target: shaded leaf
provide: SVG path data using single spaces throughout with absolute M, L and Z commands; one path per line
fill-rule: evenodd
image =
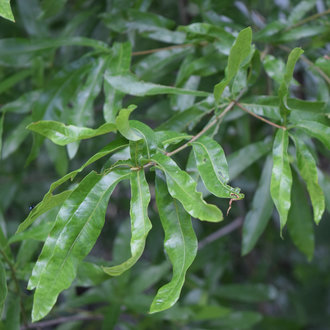
M 42 12 L 42 17 L 45 18 L 50 17 L 55 15 L 62 10 L 65 5 L 67 1 L 68 0 L 58 0 L 54 2 L 53 0 L 44 0 L 41 2 Z
M 203 181 L 207 189 L 213 194 L 218 197 L 239 199 L 244 198 L 244 194 L 240 194 L 240 188 L 233 188 L 226 183 L 229 181 L 228 167 L 224 152 L 221 146 L 211 138 L 207 136 L 203 136 L 197 140 L 191 143 L 192 144 L 198 170 Z
M 186 172 L 181 170 L 175 162 L 170 158 L 162 154 L 158 153 L 151 157 L 151 161 L 155 162 L 160 169 L 165 173 L 169 192 L 171 196 L 179 200 L 182 204 L 184 208 L 189 214 L 198 219 L 213 222 L 217 222 L 223 220 L 222 212 L 214 205 L 206 203 L 202 198 L 202 194 L 196 191 L 196 183 Z
M 3 127 L 4 119 L 5 115 L 3 114 L 2 113 L 0 120 L 0 160 L 2 157 L 1 158 L 2 153 L 2 145 Z
M 126 109 L 121 109 L 116 119 L 116 125 L 118 130 L 123 136 L 129 140 L 133 141 L 137 141 L 141 139 L 141 136 L 137 134 L 137 132 L 131 128 L 129 122 L 130 113 L 136 109 L 136 105 L 131 105 Z
M 110 195 L 119 181 L 127 178 L 131 175 L 129 170 L 115 170 L 106 175 L 100 175 L 93 172 L 86 176 L 73 192 L 63 205 L 59 212 L 54 226 L 45 243 L 42 251 L 34 268 L 27 287 L 31 290 L 35 288 L 34 300 L 32 314 L 32 320 L 36 321 L 48 314 L 55 303 L 60 292 L 68 288 L 71 284 L 76 275 L 77 265 L 89 252 L 95 243 L 102 229 L 104 222 L 105 213 Z
M 243 225 L 242 241 L 242 245 L 241 252 L 243 256 L 249 253 L 253 249 L 259 238 L 263 232 L 271 216 L 273 208 L 272 200 L 270 194 L 270 184 L 272 169 L 272 161 L 270 157 L 268 157 L 265 163 L 258 186 L 253 198 L 252 206 L 246 216 Z
M 186 271 L 192 263 L 197 253 L 197 239 L 193 229 L 190 216 L 185 211 L 182 207 L 179 202 L 172 198 L 169 194 L 165 182 L 160 173 L 157 173 L 156 180 L 156 201 L 162 225 L 165 233 L 164 246 L 173 267 L 173 275 L 171 281 L 160 288 L 155 297 L 150 308 L 150 313 L 158 312 L 169 308 L 174 305 L 179 298 L 181 290 L 185 280 Z
M 287 221 L 288 214 L 291 204 L 291 192 L 292 178 L 290 166 L 287 153 L 288 145 L 288 132 L 285 130 L 279 129 L 276 134 L 273 146 L 273 165 L 270 190 L 273 201 L 280 216 L 280 224 L 281 232 Z
M 112 276 L 118 276 L 133 266 L 141 256 L 144 250 L 147 236 L 152 227 L 150 220 L 148 217 L 148 207 L 150 200 L 150 194 L 148 184 L 145 178 L 144 169 L 137 171 L 132 171 L 130 179 L 131 187 L 131 204 L 130 208 L 131 226 L 131 257 L 120 265 L 109 267 L 103 267 L 103 270 L 108 274 Z
M 324 194 L 318 182 L 318 177 L 316 164 L 315 160 L 313 156 L 304 142 L 300 136 L 292 136 L 296 146 L 297 162 L 300 174 L 307 186 L 308 193 L 309 193 L 313 208 L 314 212 L 314 220 L 317 225 L 320 221 L 325 209 L 325 201 Z
M 2 0 L 0 4 L 0 16 L 13 22 L 15 22 L 15 21 L 10 5 L 10 0 Z
M 34 103 L 40 98 L 40 91 L 34 91 L 32 92 L 24 93 L 16 99 L 14 101 L 7 103 L 0 108 L 0 112 L 7 113 L 5 112 L 10 112 L 24 114 L 30 112 Z
M 49 191 L 45 195 L 42 201 L 35 206 L 32 210 L 29 215 L 19 226 L 16 233 L 20 233 L 27 228 L 42 214 L 54 207 L 62 204 L 71 193 L 70 189 L 56 195 L 53 195 L 53 191 L 66 181 L 74 179 L 76 175 L 80 172 L 86 167 L 99 159 L 111 153 L 127 146 L 127 142 L 122 139 L 117 139 L 107 145 L 94 155 L 85 163 L 78 169 L 71 172 L 67 174 L 63 177 L 51 184 Z
M 0 316 L 2 313 L 2 311 L 7 294 L 8 290 L 7 289 L 7 285 L 6 274 L 5 269 L 3 264 L 0 259 Z
M 301 252 L 305 254 L 309 261 L 313 258 L 314 250 L 314 236 L 313 221 L 311 212 L 308 203 L 304 202 L 306 200 L 306 196 L 303 184 L 300 181 L 298 177 L 294 171 L 293 175 L 292 196 L 292 205 L 289 212 L 287 225 L 288 231 L 291 237 L 293 242 Z
M 249 55 L 251 47 L 252 35 L 252 31 L 250 27 L 242 30 L 238 35 L 233 46 L 232 47 L 228 59 L 228 63 L 225 72 L 225 78 L 219 83 L 214 87 L 214 94 L 215 102 L 218 103 L 223 92 L 225 88 L 231 81 L 237 73 L 243 60 Z
M 80 127 L 72 125 L 66 125 L 60 122 L 54 121 L 39 121 L 29 124 L 26 128 L 30 130 L 38 133 L 48 138 L 56 144 L 63 146 L 69 143 L 75 142 L 84 139 L 88 139 L 96 136 L 105 134 L 116 130 L 116 125 L 112 123 L 106 123 L 96 129 L 93 129 L 85 127 Z
M 301 1 L 292 9 L 288 18 L 288 22 L 292 24 L 296 23 L 305 16 L 306 13 L 312 9 L 315 5 L 316 0 L 311 0 L 305 1 Z
M 6 91 L 14 86 L 19 82 L 27 77 L 32 74 L 32 70 L 30 69 L 26 69 L 28 70 L 23 70 L 19 72 L 18 72 L 11 76 L 5 79 L 1 82 L 0 83 L 0 94 Z
M 210 95 L 208 92 L 190 90 L 168 86 L 166 86 L 138 80 L 137 77 L 132 74 L 125 74 L 113 76 L 105 73 L 105 78 L 110 85 L 117 90 L 123 93 L 132 95 L 141 96 L 155 95 L 164 94 L 174 94 L 202 96 L 206 97 Z

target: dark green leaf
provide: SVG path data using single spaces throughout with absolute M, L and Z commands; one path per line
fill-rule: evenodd
M 300 181 L 297 175 L 294 172 L 293 176 L 292 195 L 292 205 L 289 212 L 287 225 L 289 233 L 294 243 L 301 252 L 305 254 L 309 261 L 313 258 L 314 250 L 314 236 L 313 221 L 312 216 L 309 205 L 305 202 L 306 196 L 303 184 Z
M 32 71 L 29 69 L 25 70 L 23 70 L 15 74 L 4 80 L 0 83 L 0 94 L 11 88 L 16 85 L 16 84 L 30 75 L 31 75 Z
M 288 147 L 288 132 L 282 129 L 278 129 L 275 138 L 273 146 L 273 165 L 271 181 L 271 189 L 270 187 L 271 196 L 280 216 L 280 223 L 281 233 L 287 221 L 288 214 L 291 204 L 291 193 L 292 177 L 288 155 L 287 151 Z
M 284 22 L 278 21 L 273 21 L 268 24 L 262 29 L 254 34 L 254 40 L 259 41 L 264 41 L 268 42 L 272 40 L 274 36 L 284 28 L 286 27 L 286 24 Z
M 313 156 L 304 142 L 299 135 L 294 137 L 294 141 L 296 146 L 297 160 L 300 175 L 306 183 L 308 192 L 313 206 L 314 214 L 314 220 L 317 225 L 320 221 L 325 209 L 325 201 L 324 194 L 318 182 L 318 177 L 316 164 L 315 160 Z
M 218 103 L 223 92 L 225 88 L 231 81 L 236 75 L 239 69 L 241 64 L 245 58 L 249 55 L 251 47 L 252 35 L 252 31 L 250 27 L 249 27 L 239 32 L 234 44 L 231 49 L 228 59 L 228 62 L 225 73 L 225 78 L 219 83 L 214 87 L 214 94 L 215 102 Z
M 179 203 L 169 195 L 165 182 L 160 173 L 157 173 L 156 180 L 156 201 L 160 217 L 165 234 L 164 246 L 167 253 L 173 266 L 173 275 L 171 281 L 160 288 L 155 297 L 150 308 L 150 313 L 160 312 L 173 306 L 179 298 L 181 290 L 185 280 L 186 272 L 194 260 L 197 253 L 197 239 L 193 229 L 190 216 L 185 211 Z
M 55 303 L 60 292 L 68 288 L 71 284 L 76 275 L 77 264 L 89 253 L 96 241 L 102 229 L 104 222 L 105 213 L 110 195 L 119 181 L 128 178 L 131 174 L 129 170 L 115 170 L 106 175 L 99 175 L 94 172 L 85 177 L 65 202 L 59 212 L 54 226 L 46 241 L 42 251 L 34 268 L 27 287 L 31 290 L 35 288 L 34 301 L 32 313 L 32 320 L 36 321 L 48 314 Z
M 65 5 L 67 1 L 68 0 L 58 0 L 54 2 L 53 0 L 43 0 L 41 3 L 42 11 L 43 9 L 42 16 L 44 18 L 50 17 L 55 15 L 60 11 L 62 10 Z
M 93 129 L 85 127 L 81 127 L 70 125 L 66 125 L 60 122 L 52 121 L 37 121 L 39 122 L 32 123 L 27 126 L 27 129 L 38 133 L 48 138 L 56 144 L 63 146 L 69 143 L 75 142 L 84 139 L 88 139 L 96 136 L 105 134 L 116 130 L 116 125 L 112 123 L 106 123 L 96 129 Z
M 108 76 L 116 75 L 129 72 L 131 61 L 131 44 L 128 42 L 124 43 L 114 43 L 107 68 L 106 67 L 105 75 Z M 106 79 L 103 80 L 104 87 L 105 101 L 103 109 L 103 114 L 106 122 L 114 122 L 118 112 L 122 107 L 122 101 L 124 94 L 117 91 L 110 85 Z
M 13 22 L 15 22 L 15 21 L 10 5 L 10 0 L 2 0 L 0 4 L 0 16 Z
M 125 74 L 113 76 L 105 73 L 105 78 L 110 85 L 117 90 L 123 93 L 132 95 L 141 96 L 155 95 L 164 94 L 171 94 L 192 95 L 206 97 L 210 95 L 209 93 L 201 91 L 188 90 L 169 86 L 166 86 L 138 80 L 137 77 L 132 74 Z
M 221 146 L 211 138 L 207 136 L 203 136 L 196 141 L 192 142 L 193 149 L 199 173 L 207 189 L 213 194 L 218 197 L 225 198 L 231 198 L 240 199 L 244 198 L 244 194 L 241 194 L 239 188 L 233 188 L 226 183 L 229 181 L 228 167 L 224 152 Z
M 40 98 L 40 92 L 38 91 L 32 91 L 34 92 L 29 92 L 24 94 L 20 96 L 15 100 L 4 105 L 0 108 L 0 112 L 7 113 L 5 112 L 10 112 L 23 114 L 31 112 L 32 107 L 35 102 Z
M 78 169 L 71 172 L 67 174 L 52 184 L 49 190 L 44 197 L 43 200 L 34 207 L 27 218 L 19 226 L 16 233 L 20 233 L 30 226 L 40 215 L 46 212 L 52 208 L 63 203 L 70 194 L 71 192 L 70 190 L 62 192 L 62 193 L 55 195 L 51 193 L 62 184 L 70 179 L 73 180 L 77 174 L 81 172 L 84 168 L 101 158 L 115 151 L 127 146 L 127 142 L 122 139 L 117 139 L 106 146 L 94 155 L 85 163 Z
M 196 183 L 186 172 L 181 170 L 175 162 L 171 158 L 159 153 L 151 157 L 151 161 L 155 162 L 160 169 L 165 173 L 169 192 L 171 196 L 179 200 L 182 204 L 184 208 L 189 214 L 198 219 L 213 222 L 218 222 L 224 219 L 223 218 L 222 212 L 214 205 L 206 203 L 202 198 L 202 194 L 196 191 Z
M 6 274 L 5 269 L 3 264 L 0 259 L 0 314 L 1 316 L 3 307 L 7 294 L 7 285 Z
M 242 247 L 241 251 L 242 255 L 246 255 L 253 249 L 259 238 L 263 232 L 271 216 L 273 208 L 272 200 L 270 194 L 270 183 L 272 168 L 272 161 L 270 157 L 268 157 L 265 163 L 261 176 L 258 187 L 253 197 L 252 206 L 250 210 L 247 214 L 245 218 L 243 226 L 242 241 Z
M 152 226 L 149 218 L 148 217 L 148 207 L 150 200 L 150 194 L 147 182 L 145 178 L 144 169 L 137 171 L 132 171 L 130 180 L 131 184 L 131 205 L 130 209 L 131 223 L 131 257 L 120 265 L 109 267 L 103 267 L 103 270 L 108 274 L 112 276 L 118 276 L 133 266 L 141 256 L 144 250 L 147 236 Z
M 2 153 L 2 144 L 3 128 L 4 119 L 5 115 L 3 114 L 2 113 L 0 120 L 0 160 L 2 157 L 1 158 Z

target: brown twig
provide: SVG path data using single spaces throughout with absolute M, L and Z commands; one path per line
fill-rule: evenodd
M 75 321 L 96 320 L 102 320 L 104 319 L 103 315 L 95 314 L 93 315 L 76 315 L 65 317 L 61 317 L 56 319 L 29 324 L 26 326 L 21 327 L 21 330 L 50 327 L 54 325 Z
M 284 126 L 282 126 L 272 122 L 254 113 L 246 108 L 241 104 L 238 102 L 234 101 L 235 104 L 242 110 L 248 113 L 258 119 L 263 121 L 272 126 L 285 130 L 288 129 Z
M 222 237 L 227 235 L 241 226 L 243 222 L 243 219 L 244 218 L 240 217 L 238 218 L 227 225 L 221 228 L 205 238 L 199 242 L 198 246 L 198 250 L 202 249 L 207 245 Z

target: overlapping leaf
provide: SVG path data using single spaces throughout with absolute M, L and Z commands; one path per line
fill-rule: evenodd
M 196 183 L 186 172 L 181 170 L 175 162 L 170 158 L 162 154 L 158 153 L 151 157 L 151 161 L 155 162 L 156 164 L 165 174 L 169 192 L 171 196 L 179 200 L 187 212 L 194 217 L 203 220 L 213 222 L 221 221 L 223 218 L 222 212 L 214 205 L 206 203 L 202 198 L 202 194 L 196 191 Z
M 14 22 L 15 21 L 10 5 L 10 0 L 2 0 L 0 4 L 0 16 Z
M 156 201 L 160 217 L 165 234 L 165 239 L 164 241 L 165 249 L 173 267 L 173 275 L 171 281 L 160 288 L 157 293 L 151 305 L 150 312 L 153 313 L 167 309 L 174 305 L 179 298 L 181 290 L 185 280 L 186 271 L 192 263 L 197 253 L 197 239 L 193 229 L 190 216 L 185 211 L 177 200 L 174 199 L 169 195 L 164 178 L 160 173 L 157 173 L 156 180 Z
M 281 232 L 287 221 L 288 214 L 291 204 L 291 194 L 292 176 L 287 152 L 288 144 L 288 132 L 285 130 L 279 129 L 276 134 L 273 146 L 273 166 L 271 180 L 271 184 L 270 188 L 271 196 L 278 211 L 280 218 L 280 222 Z
M 224 198 L 231 198 L 240 199 L 244 197 L 244 194 L 239 193 L 240 189 L 238 188 L 233 188 L 226 183 L 229 181 L 228 167 L 224 152 L 221 146 L 211 138 L 207 136 L 203 136 L 196 141 L 192 142 L 193 149 L 197 165 L 198 170 L 207 189 L 216 196 Z
M 80 127 L 72 125 L 66 125 L 60 122 L 54 121 L 47 121 L 46 120 L 32 123 L 27 126 L 27 129 L 38 133 L 48 138 L 55 143 L 62 146 L 66 145 L 69 143 L 91 138 L 96 136 L 105 134 L 116 130 L 116 125 L 112 123 L 106 123 L 102 125 L 97 129 L 93 129 L 85 127 Z
M 150 194 L 147 181 L 146 181 L 143 169 L 138 171 L 132 171 L 130 180 L 131 186 L 131 204 L 130 208 L 131 226 L 131 257 L 127 260 L 119 265 L 110 267 L 103 267 L 103 270 L 108 274 L 112 276 L 118 276 L 133 266 L 141 256 L 144 250 L 147 236 L 152 226 L 148 216 L 148 207 L 150 200 Z
M 46 241 L 41 253 L 31 275 L 28 286 L 30 290 L 35 288 L 34 301 L 32 315 L 33 321 L 36 321 L 48 314 L 48 313 L 55 303 L 60 292 L 68 288 L 71 284 L 76 275 L 76 271 L 78 264 L 88 253 L 95 243 L 102 229 L 104 222 L 105 213 L 110 195 L 119 181 L 127 178 L 131 175 L 129 170 L 115 170 L 106 175 L 99 175 L 93 172 L 86 176 L 66 201 L 59 212 L 54 226 Z

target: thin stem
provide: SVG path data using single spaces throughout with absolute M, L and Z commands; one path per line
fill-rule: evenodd
M 218 239 L 227 235 L 242 226 L 243 220 L 243 219 L 244 218 L 240 217 L 238 218 L 227 225 L 221 228 L 215 232 L 205 238 L 199 242 L 198 246 L 198 250 L 202 249 L 207 245 L 213 242 Z
M 322 12 L 312 15 L 300 21 L 293 25 L 286 28 L 285 31 L 288 31 L 302 25 L 318 18 L 322 16 L 324 16 L 330 14 L 330 9 L 327 10 Z
M 1 248 L 0 251 L 0 252 L 3 257 L 5 261 L 8 265 L 10 269 L 15 286 L 16 290 L 16 294 L 19 296 L 20 300 L 20 304 L 23 321 L 23 322 L 26 326 L 27 322 L 26 313 L 22 299 L 22 295 L 18 280 L 16 276 L 16 272 L 14 264 L 12 263 L 6 254 Z
M 256 114 L 246 108 L 241 104 L 238 102 L 234 101 L 235 104 L 242 110 L 248 113 L 258 119 L 265 122 L 270 125 L 281 129 L 286 130 L 287 128 L 285 127 L 272 122 Z

